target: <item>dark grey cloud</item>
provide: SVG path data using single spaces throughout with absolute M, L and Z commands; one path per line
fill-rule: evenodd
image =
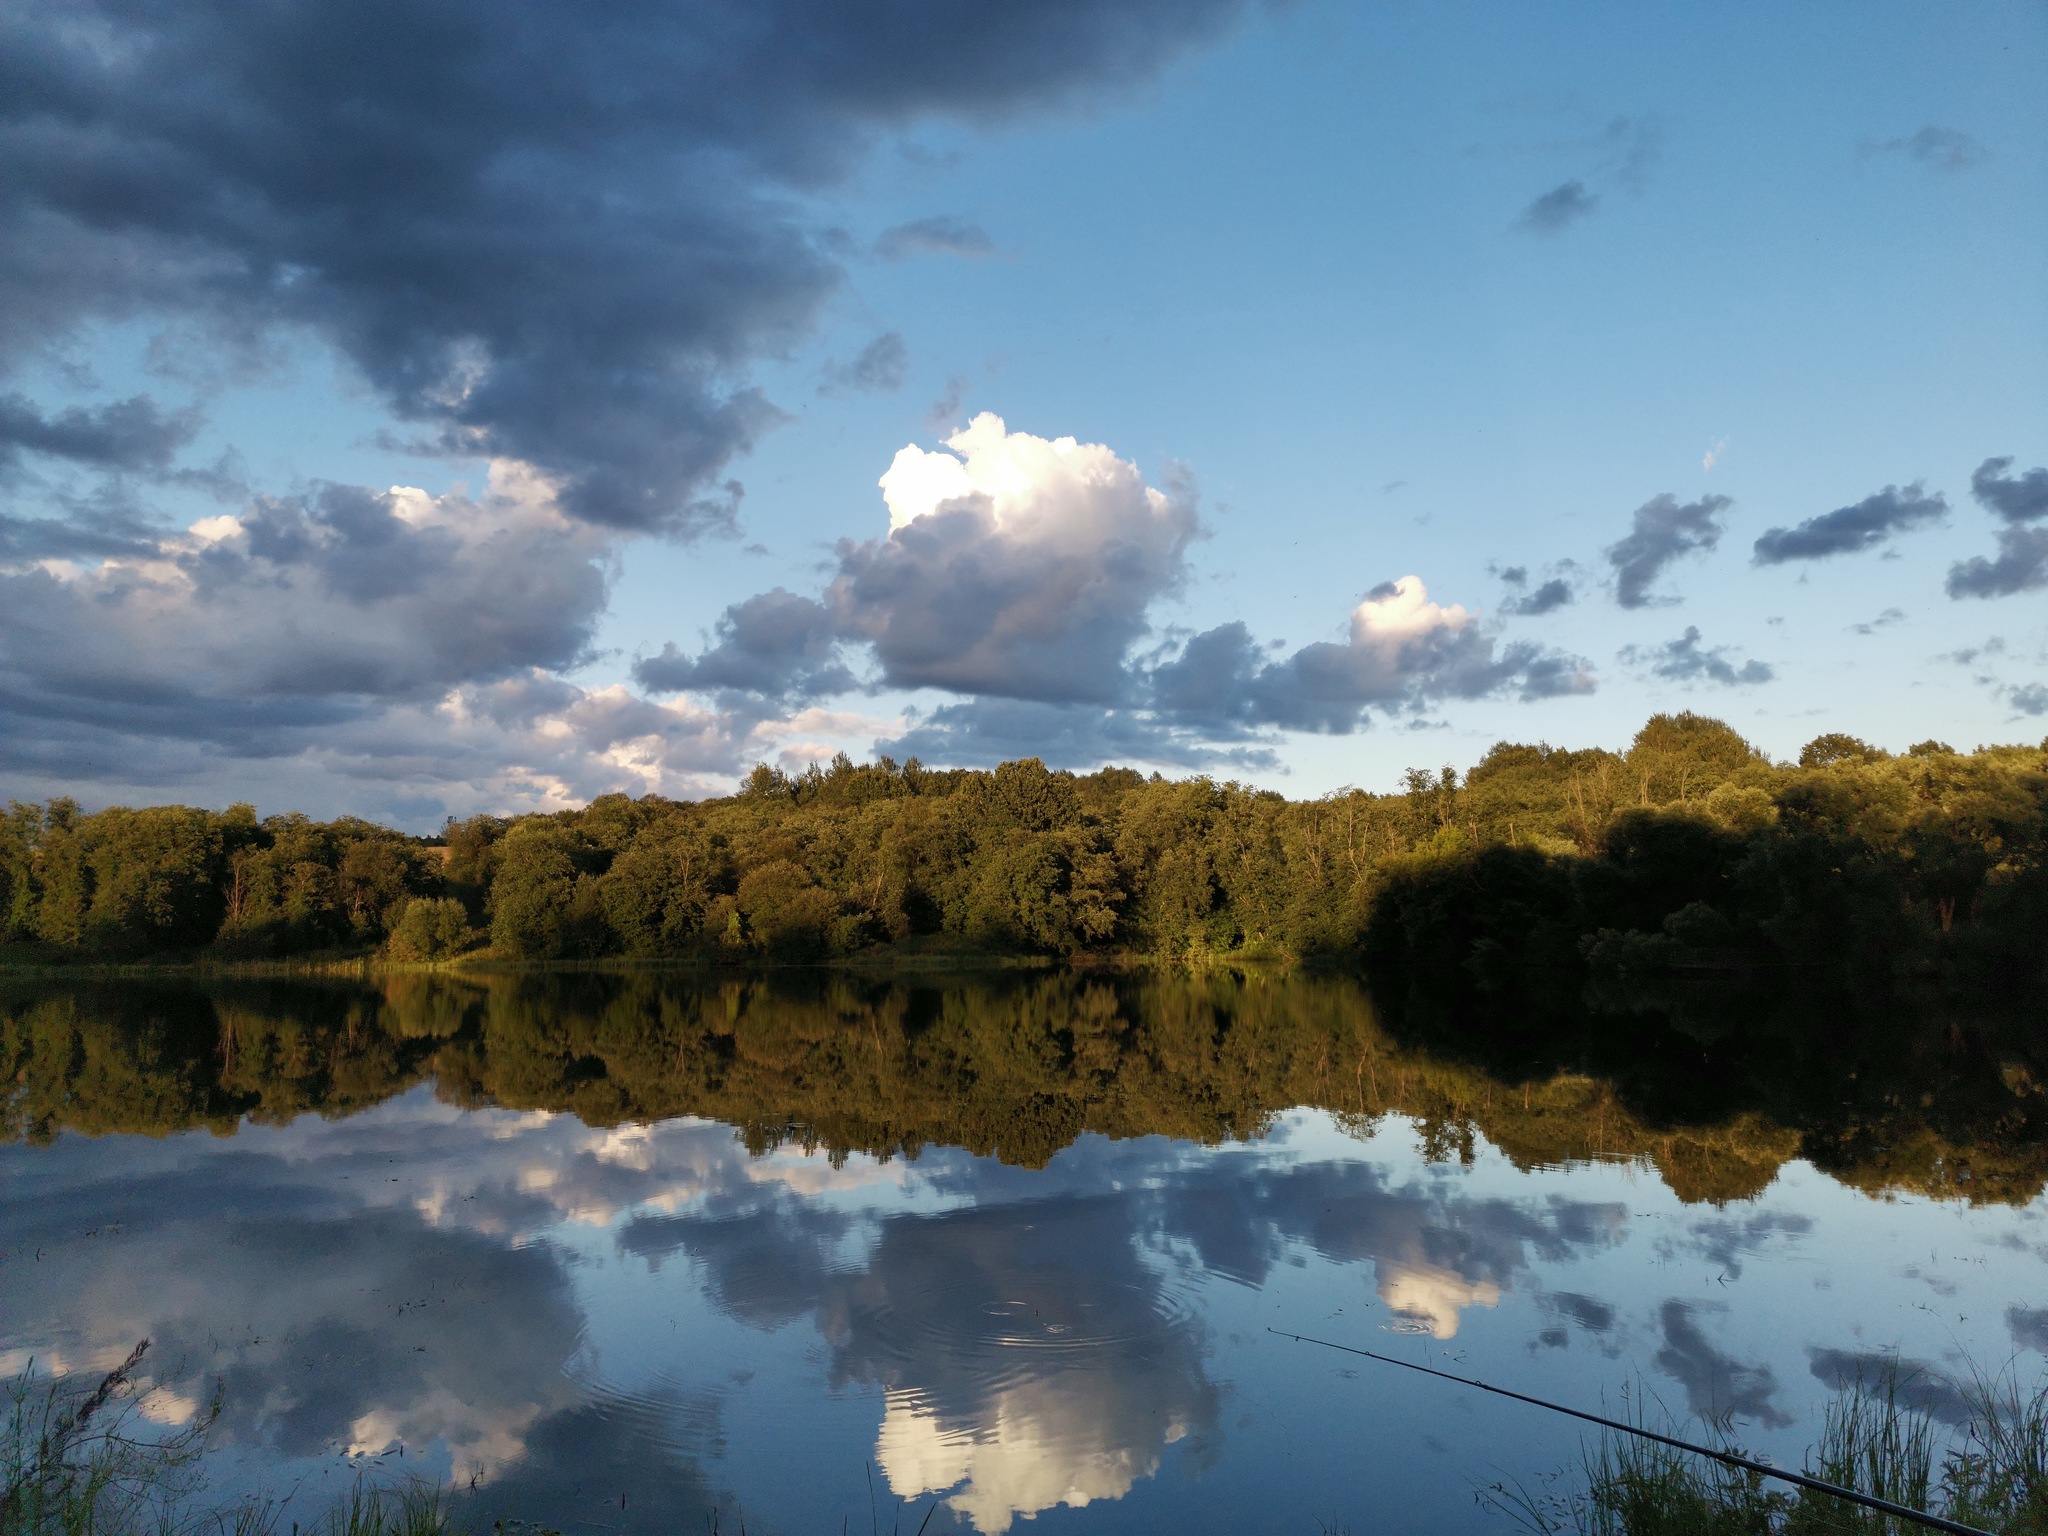
M 805 333 L 841 275 L 788 196 L 844 177 L 879 135 L 932 115 L 985 124 L 1134 85 L 1238 16 L 1242 0 L 1048 0 L 959 13 L 938 1 L 714 0 L 682 7 L 637 0 L 593 18 L 570 0 L 521 0 L 481 13 L 448 0 L 339 7 L 298 0 L 255 8 L 240 0 L 140 9 L 110 0 L 32 0 L 0 16 L 0 159 L 9 169 L 0 209 L 0 353 L 20 354 L 98 320 L 173 320 L 220 339 L 307 327 L 339 346 L 396 416 L 432 450 L 520 459 L 545 471 L 571 515 L 608 528 L 689 534 L 724 523 L 730 501 L 704 491 L 780 414 L 743 376 L 750 359 Z
M 0 566 L 15 566 L 51 559 L 146 558 L 155 552 L 165 535 L 161 524 L 128 498 L 112 497 L 97 503 L 76 506 L 56 516 L 20 516 L 0 511 Z
M 1771 1428 L 1781 1428 L 1793 1423 L 1792 1417 L 1771 1402 L 1779 1387 L 1768 1365 L 1745 1365 L 1716 1348 L 1696 1320 L 1702 1314 L 1723 1311 L 1724 1307 L 1690 1303 L 1676 1299 L 1665 1302 L 1659 1311 L 1664 1343 L 1653 1359 L 1658 1369 L 1678 1381 L 1685 1390 L 1689 1413 L 1705 1421 L 1750 1420 Z
M 1967 1425 L 1974 1415 L 1968 1394 L 1954 1379 L 1933 1364 L 1888 1353 L 1808 1347 L 1811 1375 L 1836 1391 L 1857 1391 L 1881 1397 L 1890 1394 L 1901 1406 L 1924 1413 L 1942 1423 L 1959 1428 Z
M 191 534 L 159 537 L 145 562 L 118 562 L 64 578 L 35 567 L 0 573 L 0 705 L 118 722 L 125 717 L 152 734 L 169 728 L 165 715 L 187 715 L 191 732 L 228 727 L 243 710 L 294 720 L 332 700 L 377 701 L 432 698 L 459 684 L 502 677 L 524 668 L 567 666 L 583 655 L 607 594 L 591 537 L 513 503 L 488 505 L 326 486 L 307 498 L 260 498 L 239 517 L 215 519 Z
M 1616 116 L 1595 133 L 1572 140 L 1568 147 L 1578 156 L 1591 160 L 1590 176 L 1635 198 L 1643 193 L 1663 152 L 1663 128 L 1655 118 L 1644 116 Z M 1518 215 L 1514 228 L 1539 236 L 1556 235 L 1599 210 L 1601 198 L 1584 177 L 1572 177 L 1533 199 Z
M 1945 585 L 1950 598 L 2007 596 L 2048 586 L 2048 527 L 2021 527 L 2004 528 L 1997 532 L 1998 555 L 1994 558 L 1979 556 L 1951 564 Z
M 1577 594 L 1566 575 L 1556 575 L 1530 590 L 1530 572 L 1527 565 L 1505 565 L 1494 570 L 1505 586 L 1510 586 L 1521 596 L 1512 596 L 1501 604 L 1501 612 L 1522 618 L 1533 618 L 1567 605 Z M 1575 572 L 1577 561 L 1558 562 L 1552 569 Z
M 1703 647 L 1697 626 L 1689 626 L 1680 637 L 1657 647 L 1626 647 L 1619 653 L 1620 659 L 1629 664 L 1645 666 L 1656 676 L 1676 681 L 1705 681 L 1725 686 L 1761 684 L 1772 680 L 1775 672 L 1768 664 L 1752 659 L 1738 667 L 1730 659 L 1728 646 Z
M 650 693 L 666 693 L 688 690 L 748 693 L 769 701 L 788 701 L 843 692 L 855 686 L 855 680 L 841 660 L 832 614 L 820 603 L 778 587 L 730 606 L 718 621 L 716 643 L 692 661 L 670 642 L 659 655 L 636 662 L 633 678 Z
M 1412 577 L 1375 588 L 1354 612 L 1348 642 L 1314 642 L 1272 660 L 1241 622 L 1222 625 L 1190 638 L 1176 656 L 1152 669 L 1150 680 L 1154 708 L 1173 718 L 1216 730 L 1270 725 L 1341 734 L 1360 729 L 1371 711 L 1414 710 L 1446 700 L 1509 694 L 1528 700 L 1592 691 L 1592 678 L 1584 660 L 1522 641 L 1503 645 L 1461 610 L 1428 603 L 1422 584 Z
M 908 364 L 908 348 L 901 333 L 893 331 L 877 336 L 847 363 L 830 365 L 826 371 L 828 388 L 834 386 L 848 388 L 863 392 L 889 392 L 899 389 L 903 384 Z
M 102 469 L 153 472 L 167 471 L 177 452 L 195 437 L 201 421 L 195 408 L 167 411 L 146 395 L 95 407 L 73 405 L 47 415 L 23 394 L 0 395 L 0 471 L 15 466 L 23 453 L 46 455 Z
M 1805 520 L 1792 528 L 1773 527 L 1755 541 L 1752 559 L 1761 566 L 1863 551 L 1886 542 L 1894 534 L 1947 517 L 1948 505 L 1941 493 L 1926 494 L 1923 482 L 1915 482 L 1902 489 L 1891 484 L 1857 502 Z
M 2048 516 L 2048 467 L 2036 467 L 2018 475 L 2009 474 L 2014 458 L 2007 456 L 1988 458 L 1973 472 L 1971 486 L 1973 499 L 2010 523 L 2021 523 Z
M 1722 520 L 1732 501 L 1727 496 L 1711 495 L 1684 504 L 1666 492 L 1651 499 L 1633 512 L 1630 533 L 1604 552 L 1616 575 L 1616 596 L 1620 606 L 1633 609 L 1676 600 L 1655 597 L 1649 589 L 1666 567 L 1679 558 L 1715 549 L 1724 530 Z
M 1973 472 L 1971 484 L 1973 499 L 2011 526 L 1997 530 L 1998 553 L 1995 558 L 1979 556 L 1951 565 L 1945 588 L 1951 598 L 2006 596 L 2048 585 L 2048 528 L 2027 526 L 2048 515 L 2048 468 L 2036 467 L 2017 475 L 2010 472 L 2015 459 L 2005 456 L 1988 458 Z
M 1575 594 L 1569 582 L 1562 578 L 1552 578 L 1506 604 L 1503 611 L 1511 615 L 1531 617 L 1545 614 L 1572 603 Z
M 992 237 L 979 225 L 951 216 L 941 215 L 903 223 L 883 231 L 874 242 L 875 254 L 885 260 L 896 261 L 915 255 L 934 254 L 973 257 L 989 255 L 996 249 Z
M 1516 227 L 1532 234 L 1547 235 L 1559 233 L 1594 212 L 1598 205 L 1598 197 L 1589 191 L 1582 180 L 1573 178 L 1534 198 L 1521 212 L 1516 221 Z
M 2048 685 L 2038 683 L 2013 687 L 2007 694 L 2008 702 L 2021 713 L 2036 717 L 2048 713 Z
M 1952 128 L 1929 124 L 1906 136 L 1870 141 L 1863 146 L 1865 155 L 1886 154 L 1909 158 L 1933 169 L 1950 172 L 1967 170 L 1989 159 L 1989 150 L 1979 141 L 1967 134 Z
M 654 704 L 620 690 L 584 690 L 550 675 L 585 658 L 607 596 L 603 538 L 515 495 L 439 498 L 328 487 L 299 498 L 268 498 L 175 535 L 119 519 L 92 525 L 25 519 L 0 520 L 0 535 L 18 555 L 99 557 L 101 565 L 0 568 L 0 769 L 13 793 L 67 793 L 98 784 L 104 794 L 163 799 L 165 787 L 203 784 L 211 804 L 236 796 L 429 820 L 478 802 L 530 803 L 536 772 L 589 792 L 649 785 L 624 763 L 673 764 L 681 775 L 727 771 L 738 762 L 746 725 L 725 717 Z

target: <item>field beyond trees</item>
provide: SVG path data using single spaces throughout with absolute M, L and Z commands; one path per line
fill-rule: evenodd
M 2048 944 L 2048 757 L 2041 747 L 1989 747 L 1966 753 L 1929 741 L 1896 758 L 1841 734 L 1816 738 L 1793 764 L 1774 763 L 1723 722 L 1683 713 L 1650 719 L 1625 753 L 1500 743 L 1468 772 L 1412 770 L 1394 795 L 1346 791 L 1307 801 L 1201 777 L 1174 781 L 1117 768 L 1076 776 L 1027 758 L 984 772 L 838 760 L 794 777 L 759 766 L 738 795 L 696 803 L 608 794 L 579 810 L 455 821 L 430 840 L 360 821 L 171 806 L 83 813 L 70 801 L 11 808 L 0 828 L 0 940 L 17 961 L 240 959 L 382 953 L 399 960 L 658 958 L 798 962 L 888 952 L 1329 959 L 1364 962 L 1410 990 L 1639 992 L 1680 978 L 1786 968 L 1859 988 L 1916 977 L 2003 996 L 2040 983 Z

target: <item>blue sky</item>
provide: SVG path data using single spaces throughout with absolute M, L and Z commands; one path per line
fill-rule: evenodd
M 5 350 L 0 627 L 1 792 L 346 810 L 428 824 L 449 812 L 570 803 L 609 788 L 714 793 L 753 761 L 915 750 L 930 761 L 1124 761 L 1252 779 L 1295 795 L 1392 786 L 1407 764 L 1468 763 L 1499 738 L 1620 746 L 1655 709 L 1716 713 L 1781 757 L 1825 729 L 1880 742 L 2034 740 L 2048 730 L 2048 554 L 2048 310 L 2048 9 L 2039 4 L 1650 7 L 1105 5 L 1085 24 L 1058 7 L 859 7 L 930 21 L 893 40 L 872 27 L 804 76 L 834 25 L 797 0 L 749 15 L 750 40 L 630 8 L 602 33 L 564 6 L 511 6 L 520 47 L 434 29 L 439 7 L 397 7 L 420 37 L 358 36 L 363 84 L 277 92 L 292 67 L 345 74 L 310 5 L 297 31 L 210 4 L 188 38 L 110 11 L 98 24 L 142 57 L 232 39 L 209 94 L 117 101 L 120 49 L 79 52 L 96 6 L 35 5 L 8 26 L 31 60 L 4 129 L 29 160 L 0 212 L 31 259 L 11 263 Z M 1166 523 L 1131 501 L 1034 513 L 949 503 L 894 535 L 877 480 L 907 444 L 928 452 L 982 411 L 1031 437 L 1100 444 L 1174 504 Z M 440 45 L 511 82 L 458 118 L 365 110 L 405 58 L 429 58 L 421 89 Z M 1862 503 L 1860 548 L 1761 565 L 1757 538 Z M 525 106 L 514 64 L 573 55 L 588 94 Z M 658 103 L 626 122 L 615 103 L 664 90 L 715 78 L 721 117 Z M 1624 607 L 1613 553 L 1649 506 L 1647 580 Z M 778 630 L 720 619 L 777 587 L 792 595 Z M 2019 550 L 1980 597 L 1951 567 L 1998 551 Z M 1557 580 L 1571 599 L 1536 615 L 1507 611 Z M 1434 608 L 1371 593 L 1413 575 Z M 353 134 L 404 171 L 365 172 Z

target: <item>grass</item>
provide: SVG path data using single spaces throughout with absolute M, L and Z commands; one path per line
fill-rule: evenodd
M 7 1422 L 0 1434 L 0 1536 L 276 1536 L 282 1515 L 273 1501 L 248 1500 L 223 1506 L 203 1503 L 200 1465 L 207 1436 L 220 1415 L 220 1400 L 165 1435 L 142 1428 L 151 1389 L 138 1389 L 137 1371 L 150 1346 L 144 1339 L 124 1361 L 89 1390 L 69 1376 L 48 1380 L 35 1376 L 33 1363 L 8 1385 Z M 440 1490 L 421 1482 L 380 1487 L 360 1480 L 309 1529 L 293 1523 L 291 1536 L 453 1536 L 457 1528 Z
M 2048 1536 L 2048 1382 L 2028 1392 L 2010 1375 L 1977 1378 L 1970 1393 L 1972 1417 L 1958 1442 L 1939 1450 L 1935 1423 L 1902 1400 L 1896 1372 L 1844 1392 L 1829 1406 L 1820 1443 L 1804 1468 L 1809 1476 L 2003 1536 Z M 1819 1491 L 1793 1488 L 1751 1472 L 1635 1437 L 1608 1433 L 1586 1452 L 1580 1486 L 1555 1495 L 1497 1483 L 1480 1496 L 1534 1532 L 1600 1536 L 1906 1536 L 1929 1528 Z M 1707 1426 L 1717 1449 L 1737 1450 L 1722 1423 Z

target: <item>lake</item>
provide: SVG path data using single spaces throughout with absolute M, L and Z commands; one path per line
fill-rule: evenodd
M 1536 1409 L 1276 1335 L 1276 1328 L 1367 1348 L 1596 1411 L 1724 1422 L 1746 1447 L 1798 1464 L 1834 1391 L 1900 1360 L 1916 1403 L 1955 1425 L 1970 1364 L 2038 1380 L 2048 1365 L 2048 1238 L 2042 1091 L 2023 1066 L 1894 1021 L 1839 1021 L 1741 1042 L 1640 1022 L 1534 1044 L 1478 1019 L 1390 1025 L 1356 981 L 1299 975 L 1015 973 L 905 980 L 798 971 L 744 979 L 650 973 L 391 977 L 376 982 L 11 983 L 0 996 L 10 1112 L 0 1156 L 0 1365 L 103 1372 L 148 1337 L 146 1422 L 173 1427 L 222 1394 L 207 1474 L 221 1492 L 263 1491 L 306 1520 L 363 1468 L 454 1483 L 462 1509 L 579 1529 L 764 1531 L 1007 1530 L 1511 1531 L 1481 1495 L 1498 1482 L 1542 1493 L 1577 1464 L 1582 1426 Z

